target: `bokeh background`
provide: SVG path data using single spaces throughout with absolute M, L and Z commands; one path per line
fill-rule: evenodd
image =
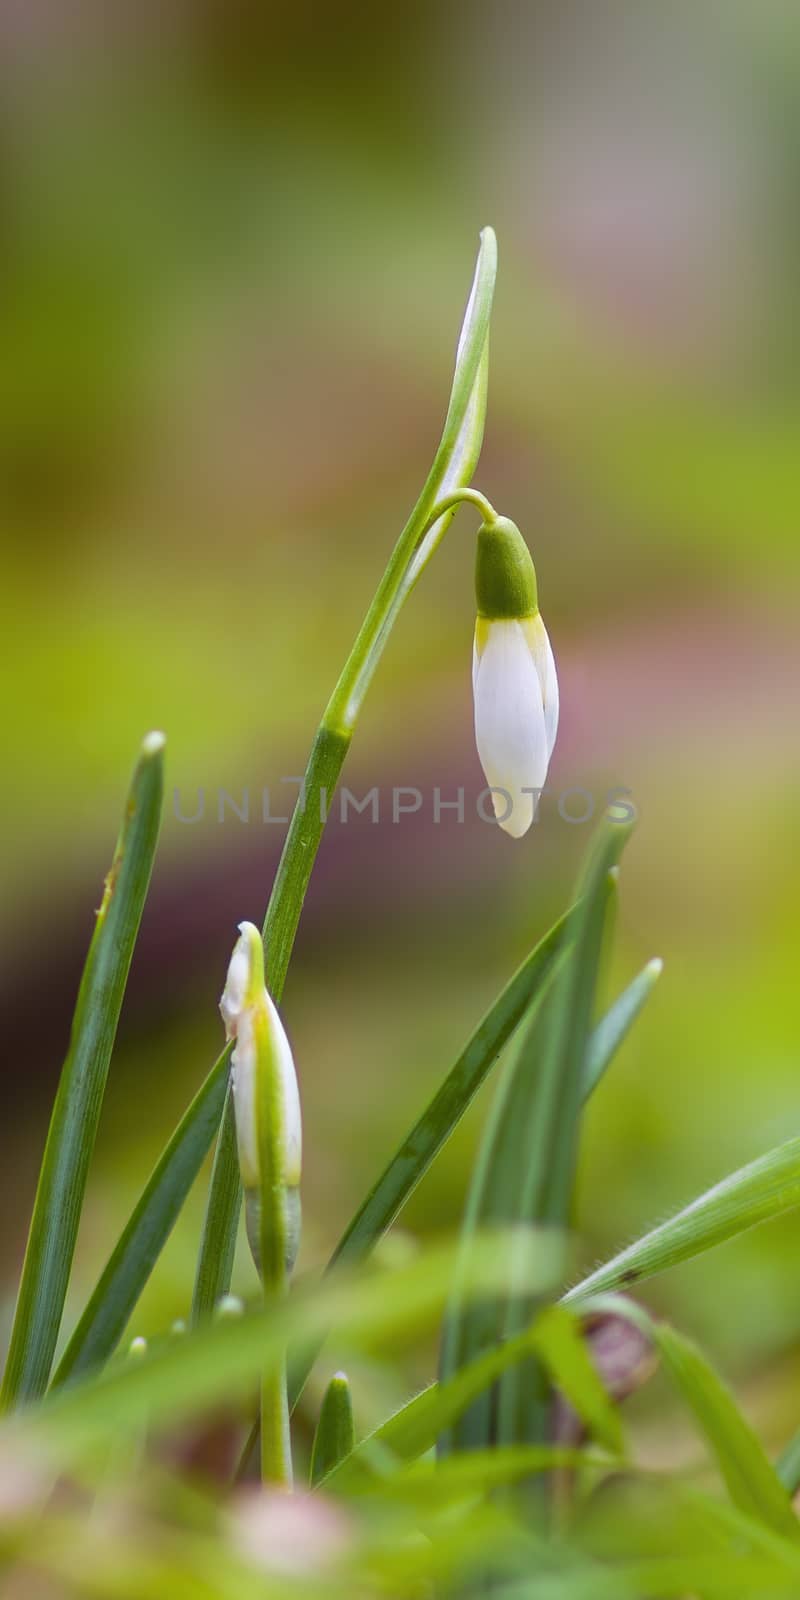
M 0 11 L 0 474 L 2 478 L 3 781 L 1 1255 L 5 1328 L 76 985 L 137 744 L 151 726 L 168 732 L 168 794 L 161 847 L 120 1031 L 69 1302 L 76 1314 L 170 1130 L 221 1045 L 216 1003 L 238 919 L 261 921 L 285 826 L 259 821 L 262 786 L 282 813 L 280 778 L 302 771 L 314 724 L 437 443 L 480 225 L 494 223 L 500 246 L 486 443 L 476 483 L 528 533 L 562 682 L 562 729 L 539 825 L 518 845 L 474 816 L 482 781 L 471 733 L 472 513 L 462 513 L 399 622 L 371 691 L 346 775 L 356 793 L 379 784 L 385 817 L 331 825 L 316 870 L 284 999 L 306 1108 L 304 1264 L 317 1263 L 502 982 L 565 903 L 591 827 L 562 819 L 554 795 L 576 784 L 600 801 L 611 785 L 631 790 L 641 821 L 625 862 L 611 992 L 653 953 L 666 958 L 661 986 L 588 1113 L 575 1259 L 598 1258 L 726 1172 L 798 1131 L 798 690 L 800 29 L 790 2 L 557 3 L 274 7 L 244 0 L 9 0 Z M 649 1301 L 708 1342 L 770 1440 L 781 1441 L 800 1414 L 800 1221 L 792 1216 L 652 1285 Z M 484 1094 L 410 1205 L 392 1249 L 456 1224 L 487 1100 Z M 199 1185 L 136 1316 L 144 1333 L 186 1312 L 205 1191 Z M 432 791 L 465 785 L 467 821 L 432 822 Z M 216 820 L 217 791 L 249 787 L 252 821 Z M 367 1411 L 406 1379 L 378 1365 L 361 1375 Z M 391 785 L 419 785 L 424 809 L 391 826 Z M 641 1405 L 642 1428 L 666 1448 L 657 1391 Z M 236 1282 L 253 1288 L 244 1251 Z

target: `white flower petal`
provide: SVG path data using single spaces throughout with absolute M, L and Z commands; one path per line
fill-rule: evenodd
M 534 659 L 542 693 L 546 728 L 548 765 L 551 758 L 557 735 L 559 716 L 559 689 L 554 657 L 548 634 L 539 612 L 533 618 L 525 619 L 522 625 Z
M 250 948 L 247 933 L 243 930 L 232 954 L 228 969 L 225 986 L 219 1005 L 225 1028 L 227 1041 L 236 1036 L 238 1020 L 243 1007 L 250 974 Z M 241 924 L 242 930 L 251 925 Z
M 297 1079 L 290 1045 L 279 1014 L 263 982 L 260 935 L 253 924 L 244 922 L 240 926 L 240 937 L 234 949 L 220 1006 L 228 1039 L 235 1039 L 231 1062 L 237 1141 L 242 1179 L 246 1189 L 259 1185 L 259 1147 L 256 1110 L 256 1081 L 259 1068 L 275 1074 L 281 1085 L 285 1136 L 285 1181 L 291 1187 L 299 1184 L 301 1168 L 301 1115 Z M 259 1061 L 259 1039 L 262 1054 Z M 257 1032 L 257 1019 L 262 1021 Z M 264 1017 L 267 1023 L 265 1040 Z
M 499 620 L 486 625 L 486 641 L 474 672 L 475 730 L 478 753 L 489 787 L 507 792 L 510 802 L 500 793 L 492 796 L 498 823 L 513 837 L 520 837 L 532 825 L 536 796 L 522 791 L 543 789 L 547 771 L 548 753 L 542 692 L 535 662 L 521 621 Z
M 286 1156 L 285 1178 L 290 1187 L 300 1183 L 302 1154 L 301 1112 L 297 1077 L 291 1048 L 279 1014 L 269 994 L 265 990 L 265 996 L 270 1019 L 271 1040 L 280 1073 L 283 1090 L 283 1103 Z
M 236 1037 L 236 1045 L 231 1058 L 231 1068 L 237 1141 L 241 1176 L 244 1188 L 257 1187 L 259 1180 L 259 1165 L 257 1127 L 255 1110 L 256 1092 L 256 1051 L 253 1022 L 253 1008 L 246 1008 L 239 1013 Z
M 544 701 L 545 723 L 548 745 L 548 765 L 552 755 L 557 736 L 559 720 L 559 688 L 553 651 L 547 636 L 547 665 L 544 694 Z

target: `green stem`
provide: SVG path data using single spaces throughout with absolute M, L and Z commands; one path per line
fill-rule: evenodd
M 277 1063 L 265 1009 L 256 1021 L 255 1107 L 259 1172 L 258 1207 L 258 1257 L 266 1303 L 287 1294 L 289 1279 L 287 1260 L 287 1215 L 286 1124 L 283 1077 Z M 293 1478 L 285 1348 L 277 1361 L 269 1363 L 262 1374 L 261 1391 L 261 1465 L 263 1482 L 291 1488 Z M 248 1205 L 252 1202 L 253 1194 L 248 1192 Z
M 293 1484 L 293 1471 L 291 1449 L 289 1413 L 286 1380 L 286 1364 L 285 1355 L 276 1366 L 271 1366 L 263 1375 L 261 1385 L 261 1477 L 265 1484 L 291 1489 Z
M 330 724 L 330 705 L 315 736 L 303 781 L 303 785 L 294 810 L 271 893 L 263 925 L 267 986 L 277 1004 L 281 997 L 303 903 L 332 800 L 351 741 L 351 733 L 335 730 Z
M 367 690 L 381 656 L 397 614 L 438 547 L 456 509 L 463 503 L 476 504 L 487 522 L 496 521 L 496 514 L 487 499 L 478 491 L 467 488 L 458 488 L 434 500 L 420 526 L 415 512 L 397 544 L 326 709 L 321 728 L 350 739 Z M 417 512 L 424 501 L 421 496 Z
M 327 817 L 329 805 L 349 747 L 349 738 L 330 733 L 323 720 L 313 744 L 303 782 L 284 845 L 263 926 L 268 987 L 276 1002 L 280 1000 L 304 898 Z M 212 1173 L 194 1287 L 192 1315 L 195 1322 L 208 1315 L 229 1288 L 242 1198 L 238 1164 L 233 1097 L 228 1091 Z
M 333 797 L 364 697 L 399 611 L 440 542 L 460 500 L 477 494 L 464 488 L 476 467 L 482 443 L 488 369 L 488 333 L 496 270 L 496 240 L 489 227 L 482 232 L 477 267 L 460 340 L 450 401 L 441 440 L 423 490 L 396 544 L 321 721 L 311 751 L 302 788 L 288 830 L 263 925 L 268 984 L 276 1004 L 280 1000 L 307 887 Z M 223 1128 L 226 1156 L 214 1165 L 199 1261 L 208 1263 L 207 1239 L 213 1228 L 217 1239 L 217 1270 L 206 1274 L 206 1293 L 212 1289 L 215 1298 L 226 1291 L 240 1207 L 229 1169 L 235 1158 L 232 1139 L 233 1107 L 228 1103 Z M 480 496 L 481 509 L 492 510 Z
M 267 966 L 268 987 L 276 1002 L 280 999 L 305 895 L 320 842 L 366 689 L 384 649 L 397 600 L 406 598 L 405 582 L 415 550 L 445 516 L 464 502 L 477 506 L 488 523 L 497 517 L 488 500 L 479 491 L 461 487 L 436 502 L 428 514 L 418 535 L 413 517 L 397 545 L 334 690 L 317 731 L 272 890 L 263 927 Z M 426 565 L 436 546 L 431 546 L 426 557 Z
M 462 504 L 470 504 L 474 506 L 481 512 L 484 522 L 490 526 L 497 521 L 497 513 L 486 496 L 479 491 L 471 487 L 466 487 L 456 491 L 439 501 L 436 506 L 434 515 L 436 519 L 447 510 L 451 508 L 456 508 Z

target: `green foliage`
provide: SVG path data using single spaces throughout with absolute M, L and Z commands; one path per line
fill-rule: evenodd
M 536 1350 L 555 1390 L 567 1400 L 595 1437 L 613 1454 L 619 1456 L 623 1455 L 623 1438 L 620 1418 L 592 1361 L 579 1326 L 563 1307 L 551 1306 L 538 1319 Z
M 170 1139 L 108 1261 L 63 1354 L 54 1379 L 55 1384 L 105 1362 L 113 1354 L 210 1147 L 220 1119 L 227 1084 L 229 1051 L 223 1052 Z
M 656 1322 L 641 1308 L 613 1295 L 599 1296 L 587 1304 L 593 1309 L 613 1311 L 642 1328 L 656 1345 L 671 1378 L 692 1412 L 699 1431 L 711 1449 L 735 1507 L 771 1529 L 800 1543 L 800 1530 L 785 1487 L 730 1392 L 696 1344 L 665 1323 Z
M 333 1253 L 331 1263 L 362 1260 L 391 1225 L 464 1114 L 510 1037 L 550 982 L 563 943 L 567 918 L 563 917 L 539 941 L 476 1028 L 445 1079 L 352 1218 Z
M 227 1091 L 222 1105 L 222 1115 L 216 1113 L 219 1132 L 214 1158 L 196 1271 L 192 1307 L 192 1321 L 210 1315 L 218 1301 L 229 1290 L 236 1242 L 236 1234 L 242 1196 L 242 1188 L 237 1157 L 236 1136 L 231 1087 L 227 1072 L 231 1050 L 227 1046 L 223 1056 Z
M 151 733 L 144 743 L 128 795 L 122 827 L 109 871 L 79 989 L 67 1057 L 63 1065 L 40 1174 L 2 1390 L 2 1404 L 5 1409 L 42 1394 L 47 1384 L 59 1331 L 86 1184 L 125 987 L 151 873 L 160 823 L 163 781 L 163 735 Z M 46 982 L 47 940 L 43 934 L 40 949 L 42 984 Z
M 353 1453 L 355 1438 L 352 1399 L 350 1387 L 346 1374 L 337 1372 L 330 1381 L 324 1395 L 314 1439 L 311 1463 L 311 1484 L 315 1485 L 335 1471 L 338 1465 Z
M 737 1235 L 800 1204 L 800 1139 L 792 1139 L 722 1180 L 674 1216 L 642 1236 L 571 1288 L 565 1296 L 567 1303 L 607 1290 L 633 1286 L 660 1272 L 691 1259 Z
M 549 993 L 538 997 L 520 1047 L 502 1079 L 475 1168 L 463 1228 L 463 1258 L 468 1261 L 473 1230 L 492 1224 L 518 1224 L 522 1230 L 521 1261 L 531 1248 L 541 1257 L 551 1297 L 563 1273 L 580 1109 L 585 1094 L 592 1010 L 613 868 L 626 841 L 627 829 L 608 823 L 595 848 L 566 931 L 567 952 Z M 551 1399 L 539 1365 L 532 1362 L 508 1372 L 495 1396 L 484 1395 L 443 1442 L 443 1448 L 482 1448 L 492 1443 L 541 1443 Z M 517 1333 L 533 1313 L 530 1301 L 516 1290 L 512 1261 L 507 1289 L 498 1302 L 462 1311 L 456 1290 L 444 1330 L 441 1373 L 445 1379 L 492 1343 Z
M 406 1265 L 353 1275 L 345 1270 L 322 1279 L 317 1285 L 297 1286 L 291 1295 L 250 1308 L 245 1316 L 206 1322 L 178 1337 L 167 1338 L 134 1363 L 120 1360 L 78 1382 L 69 1384 L 8 1420 L 0 1441 L 24 1453 L 40 1447 L 52 1461 L 65 1465 L 81 1458 L 86 1450 L 138 1432 L 143 1415 L 155 1431 L 170 1426 L 214 1405 L 247 1397 L 266 1364 L 274 1363 L 292 1338 L 317 1336 L 335 1326 L 338 1340 L 369 1352 L 388 1340 L 428 1330 L 441 1312 L 447 1294 L 456 1246 L 446 1243 L 421 1254 Z M 464 1290 L 467 1299 L 499 1289 L 506 1268 L 503 1236 L 493 1233 L 477 1237 Z
M 786 1491 L 754 1432 L 747 1423 L 733 1398 L 696 1345 L 665 1324 L 655 1327 L 655 1337 L 664 1362 L 693 1412 L 699 1428 L 710 1445 L 734 1503 L 757 1520 L 800 1543 L 800 1530 Z
M 387 1463 L 419 1459 L 432 1449 L 439 1435 L 459 1418 L 476 1398 L 483 1396 L 504 1372 L 531 1355 L 538 1354 L 586 1424 L 617 1454 L 622 1447 L 618 1419 L 577 1335 L 573 1317 L 552 1306 L 539 1313 L 522 1333 L 496 1344 L 443 1382 L 429 1386 L 367 1436 L 337 1468 L 325 1484 L 336 1489 L 358 1485 Z
M 268 988 L 276 1003 L 280 1001 L 305 895 L 333 797 L 349 748 L 358 713 L 399 611 L 451 520 L 453 507 L 436 516 L 436 505 L 468 482 L 477 464 L 483 439 L 488 381 L 488 337 L 498 255 L 492 228 L 482 231 L 480 251 L 460 337 L 449 404 L 441 440 L 421 494 L 399 538 L 317 730 L 271 892 L 263 927 Z M 207 1304 L 209 1293 L 227 1290 L 241 1200 L 236 1179 L 235 1149 L 232 1134 L 233 1105 L 228 1100 L 211 1182 L 196 1282 L 195 1304 Z M 216 1275 L 208 1260 L 220 1263 Z
M 618 1294 L 800 1204 L 800 1140 L 788 1141 L 728 1177 L 564 1291 L 571 1232 L 580 1226 L 574 1187 L 584 1110 L 652 991 L 662 964 L 649 961 L 598 1020 L 597 997 L 616 921 L 618 861 L 630 830 L 607 817 L 593 844 L 572 906 L 545 934 L 491 1005 L 422 1113 L 357 1209 L 322 1275 L 289 1284 L 285 1263 L 276 1078 L 260 1083 L 260 1258 L 265 1270 L 265 1297 L 251 1307 L 227 1297 L 241 1201 L 228 1047 L 223 1051 L 172 1135 L 69 1339 L 47 1393 L 114 1039 L 155 852 L 161 807 L 163 738 L 151 734 L 142 751 L 83 974 L 39 1180 L 4 1379 L 0 1450 L 0 1548 L 9 1567 L 76 1596 L 252 1600 L 490 1594 L 498 1600 L 641 1600 L 641 1596 L 794 1597 L 800 1584 L 800 1530 L 790 1496 L 800 1481 L 800 1434 L 774 1468 L 755 1430 L 699 1345 Z M 367 691 L 395 619 L 445 533 L 459 499 L 480 509 L 485 497 L 466 488 L 480 452 L 486 406 L 489 324 L 496 265 L 494 236 L 486 229 L 462 332 L 443 437 L 422 492 L 387 566 L 321 721 L 262 927 L 269 988 L 280 998 L 327 811 Z M 289 1497 L 301 1412 L 289 1423 L 322 1343 L 331 1342 L 358 1374 L 373 1355 L 418 1341 L 422 1360 L 440 1334 L 441 1376 L 356 1441 L 350 1380 L 338 1372 L 323 1393 L 310 1454 L 311 1493 Z M 475 1163 L 460 1237 L 428 1245 L 395 1265 L 369 1260 L 509 1045 Z M 188 1322 L 114 1354 L 219 1128 Z M 648 1377 L 656 1354 L 727 1494 L 707 1493 L 670 1461 L 656 1474 L 640 1465 L 637 1430 L 623 1430 L 620 1401 Z M 232 1435 L 231 1460 L 259 1388 L 262 1408 L 262 1488 L 241 1487 L 216 1457 L 212 1477 L 184 1468 L 220 1426 Z M 602 1343 L 611 1324 L 639 1343 Z

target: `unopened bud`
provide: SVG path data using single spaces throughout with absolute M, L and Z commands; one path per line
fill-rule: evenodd
M 475 577 L 477 612 L 473 654 L 473 686 L 476 743 L 499 825 L 513 837 L 522 837 L 533 821 L 540 792 L 544 786 L 557 732 L 559 711 L 558 683 L 552 649 L 539 611 L 535 569 L 523 537 L 509 518 L 497 517 L 479 529 Z
M 286 1272 L 290 1272 L 296 1258 L 300 1235 L 301 1115 L 297 1081 L 291 1049 L 279 1015 L 265 985 L 262 939 L 253 923 L 243 922 L 230 962 L 220 1008 L 228 1039 L 235 1040 L 231 1064 L 239 1164 L 245 1195 L 248 1238 L 258 1270 L 262 1269 L 261 1248 L 262 1189 L 265 1181 L 283 1191 Z M 259 1108 L 273 1107 L 275 1127 L 259 1127 Z M 270 1174 L 261 1171 L 265 1137 L 272 1156 Z

